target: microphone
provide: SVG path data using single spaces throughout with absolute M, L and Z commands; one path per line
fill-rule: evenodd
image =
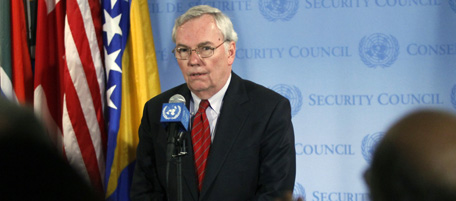
M 180 94 L 175 94 L 169 99 L 169 103 L 164 103 L 162 109 L 162 113 L 160 122 L 164 125 L 165 128 L 172 129 L 169 127 L 178 127 L 178 129 L 188 131 L 189 124 L 190 114 L 188 110 L 185 105 L 185 98 Z
M 171 160 L 173 156 L 179 156 L 187 154 L 185 151 L 184 134 L 187 130 L 188 131 L 190 115 L 188 110 L 185 105 L 185 98 L 180 94 L 175 94 L 169 99 L 169 103 L 164 103 L 162 107 L 161 117 L 160 121 L 166 129 L 168 134 L 167 143 L 167 151 L 166 156 L 167 160 L 166 175 L 166 182 L 169 186 L 169 169 Z M 176 150 L 176 139 L 177 137 L 178 147 L 181 151 L 177 154 L 175 154 Z

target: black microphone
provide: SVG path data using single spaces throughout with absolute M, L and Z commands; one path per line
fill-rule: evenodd
M 176 146 L 176 138 L 182 139 L 183 134 L 188 130 L 189 124 L 190 115 L 188 110 L 185 105 L 185 98 L 180 94 L 175 94 L 169 99 L 169 103 L 164 103 L 162 108 L 161 119 L 160 121 L 166 129 L 168 134 L 167 143 L 167 151 L 166 156 L 167 160 L 166 177 L 166 181 L 168 185 L 169 169 L 170 162 L 176 151 L 175 144 Z

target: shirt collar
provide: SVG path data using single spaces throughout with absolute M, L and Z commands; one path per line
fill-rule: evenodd
M 231 72 L 230 75 L 227 81 L 220 91 L 219 91 L 214 95 L 210 98 L 208 100 L 210 104 L 210 107 L 218 114 L 220 112 L 224 96 L 227 90 L 231 80 Z M 196 95 L 192 92 L 191 93 L 191 94 L 193 102 L 192 111 L 189 112 L 195 113 L 198 110 L 201 99 Z

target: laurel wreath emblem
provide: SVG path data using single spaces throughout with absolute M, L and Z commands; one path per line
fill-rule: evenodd
M 369 67 L 374 68 L 377 66 L 385 67 L 389 67 L 397 60 L 399 53 L 399 45 L 397 40 L 394 36 L 390 35 L 388 36 L 384 34 L 378 33 L 374 33 L 376 34 L 373 34 L 368 37 L 363 37 L 359 44 L 359 54 L 361 58 L 362 61 Z M 375 37 L 378 37 L 385 38 L 390 44 L 387 43 L 383 45 L 386 45 L 393 50 L 391 54 L 389 54 L 384 62 L 373 62 L 369 60 L 370 56 L 365 54 L 365 47 L 368 41 L 373 39 L 371 38 Z
M 267 9 L 265 4 L 264 4 L 263 0 L 260 0 L 259 3 L 259 9 L 261 13 L 268 21 L 272 21 L 273 22 L 278 20 L 279 19 L 283 21 L 288 21 L 292 19 L 296 13 L 298 9 L 299 5 L 299 1 L 297 0 L 293 0 L 288 2 L 292 4 L 292 8 L 284 12 L 285 15 L 278 16 L 276 17 L 271 15 L 270 13 L 271 13 L 269 9 Z
M 383 138 L 384 134 L 384 132 L 377 132 L 379 133 L 369 134 L 367 135 L 363 138 L 362 143 L 362 154 L 365 160 L 370 163 L 372 158 L 372 155 L 377 145 L 381 138 Z

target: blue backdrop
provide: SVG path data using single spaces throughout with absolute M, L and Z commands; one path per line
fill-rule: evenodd
M 392 123 L 411 111 L 422 108 L 435 108 L 456 112 L 456 13 L 455 0 L 285 0 L 277 1 L 265 0 L 203 1 L 181 0 L 148 0 L 152 24 L 162 89 L 166 90 L 184 82 L 176 61 L 171 52 L 175 45 L 172 41 L 171 34 L 175 18 L 194 5 L 207 4 L 218 8 L 230 17 L 239 36 L 236 59 L 232 70 L 242 77 L 271 88 L 289 98 L 292 104 L 294 129 L 296 137 L 297 171 L 295 194 L 305 197 L 309 201 L 369 201 L 362 175 L 370 160 L 372 149 Z

